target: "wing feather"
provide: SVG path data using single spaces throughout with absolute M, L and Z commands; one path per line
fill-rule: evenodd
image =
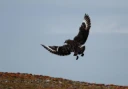
M 68 45 L 58 46 L 46 46 L 42 44 L 43 47 L 50 52 L 57 55 L 64 56 L 72 54 L 71 53 L 70 49 Z
M 90 28 L 91 26 L 91 22 L 90 18 L 88 14 L 85 14 L 84 19 L 84 20 L 81 25 L 79 29 L 79 31 L 77 35 L 78 36 L 73 37 L 75 38 L 73 39 L 82 45 L 85 43 L 88 37 Z
M 46 46 L 42 44 L 40 45 L 42 46 L 51 53 L 61 56 L 66 56 L 71 54 L 71 49 L 69 45 L 57 46 Z M 85 46 L 81 46 L 80 49 L 79 54 L 82 54 L 85 50 Z

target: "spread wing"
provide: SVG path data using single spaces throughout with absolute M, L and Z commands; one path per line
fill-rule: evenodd
M 42 44 L 41 44 L 45 49 L 54 54 L 62 56 L 70 55 L 71 54 L 70 47 L 69 45 L 57 46 L 46 46 Z
M 88 14 L 85 14 L 84 19 L 84 20 L 81 25 L 79 29 L 79 31 L 77 35 L 78 36 L 73 37 L 75 38 L 73 39 L 82 45 L 85 43 L 88 37 L 90 28 L 91 26 L 91 22 L 90 18 Z
M 72 50 L 71 46 L 70 45 L 56 46 L 46 46 L 42 44 L 41 44 L 45 49 L 54 54 L 61 56 L 66 56 L 71 54 Z M 80 49 L 79 54 L 82 54 L 85 50 L 85 46 L 81 46 Z

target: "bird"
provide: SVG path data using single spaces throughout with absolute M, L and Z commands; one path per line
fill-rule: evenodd
M 77 35 L 72 39 L 69 39 L 65 40 L 64 45 L 60 46 L 47 46 L 43 44 L 40 45 L 42 46 L 51 53 L 61 56 L 66 56 L 71 54 L 71 52 L 74 52 L 74 56 L 76 56 L 76 60 L 78 60 L 79 56 L 78 55 L 84 56 L 85 47 L 84 45 L 88 38 L 91 26 L 91 20 L 89 15 L 85 13 L 83 22 L 82 23 L 80 27 L 79 26 L 79 31 Z

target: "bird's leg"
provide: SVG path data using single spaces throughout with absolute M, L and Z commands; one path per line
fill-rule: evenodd
M 82 53 L 81 55 L 83 58 L 84 54 L 84 53 Z
M 78 60 L 79 56 L 78 57 L 77 55 L 76 60 Z
M 77 56 L 78 54 L 78 52 L 76 51 L 74 51 L 74 56 Z
M 74 56 L 77 56 L 76 52 L 75 54 L 74 52 Z
M 76 60 L 78 60 L 79 57 L 77 52 L 74 52 L 74 56 L 76 56 Z
M 79 54 L 81 54 L 82 58 L 84 56 L 85 46 L 81 46 L 80 49 L 81 47 Z

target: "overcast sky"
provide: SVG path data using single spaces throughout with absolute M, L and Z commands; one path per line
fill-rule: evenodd
M 89 82 L 111 84 L 128 85 L 128 21 L 128 1 L 126 0 L 67 0 L 0 0 L 0 72 L 13 72 L 30 73 L 37 74 L 46 75 L 54 77 L 59 77 L 73 80 Z M 40 44 L 51 45 L 62 45 L 66 39 L 73 39 L 77 34 L 85 13 L 89 14 L 91 19 L 92 25 L 88 39 L 86 43 L 86 49 L 84 57 L 80 57 L 79 60 L 75 60 L 76 58 L 72 54 L 66 57 L 54 55 L 45 50 Z

